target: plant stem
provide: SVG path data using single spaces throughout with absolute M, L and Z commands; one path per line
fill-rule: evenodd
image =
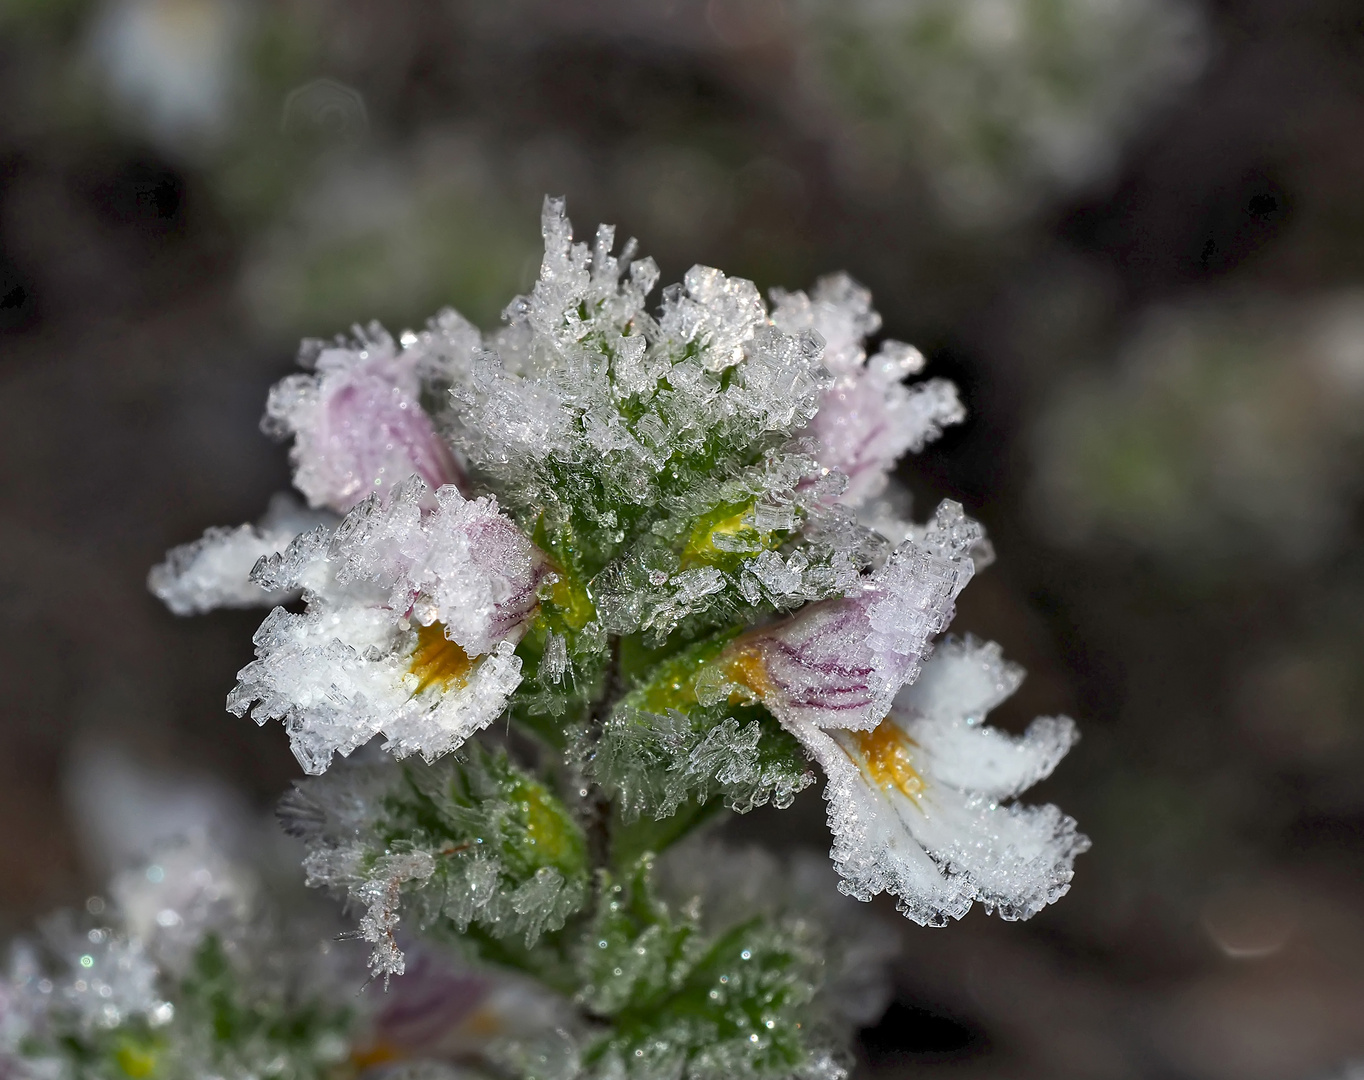
M 606 869 L 612 865 L 611 848 L 614 808 L 610 799 L 600 785 L 594 781 L 589 787 L 586 799 L 586 829 L 590 864 L 597 869 Z M 619 637 L 611 637 L 610 658 L 605 673 L 603 694 L 594 708 L 589 724 L 589 736 L 593 743 L 599 740 L 605 720 L 619 698 L 622 684 L 621 671 L 621 643 Z

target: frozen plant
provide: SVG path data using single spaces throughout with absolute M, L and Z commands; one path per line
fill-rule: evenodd
M 1303 564 L 1338 551 L 1361 493 L 1358 464 L 1364 443 L 1364 294 L 1344 290 L 1295 301 L 1255 294 L 1229 295 L 1148 311 L 1119 348 L 1112 364 L 1078 373 L 1062 383 L 1035 428 L 1033 496 L 1040 523 L 1059 541 L 1073 546 L 1115 542 L 1154 553 L 1185 572 L 1214 572 L 1235 564 Z
M 978 903 L 1008 919 L 1028 918 L 1065 893 L 1087 840 L 1061 811 L 1012 801 L 1053 769 L 1076 739 L 1068 718 L 1042 718 L 1017 737 L 984 724 L 1023 676 L 994 643 L 944 637 L 958 595 L 990 553 L 979 525 L 950 500 L 916 524 L 890 480 L 896 461 L 965 416 L 953 385 L 938 379 L 905 384 L 925 360 L 899 341 L 867 348 L 880 323 L 867 292 L 843 274 L 765 302 L 752 283 L 698 265 L 650 306 L 659 270 L 603 225 L 591 245 L 575 242 L 561 201 L 546 200 L 542 222 L 546 252 L 535 288 L 506 307 L 504 327 L 485 335 L 452 310 L 395 340 L 376 325 L 302 350 L 305 368 L 271 392 L 265 428 L 292 440 L 296 484 L 319 513 L 211 532 L 152 572 L 151 586 L 176 612 L 255 601 L 273 605 L 227 703 L 231 713 L 283 725 L 306 774 L 280 808 L 286 829 L 306 844 L 306 881 L 342 897 L 367 948 L 373 994 L 411 995 L 374 1039 L 343 1032 L 350 1070 L 447 1069 L 455 1059 L 503 1078 L 842 1077 L 851 1028 L 875 1018 L 889 931 L 822 886 L 809 866 L 678 843 L 727 810 L 786 806 L 823 773 L 838 887 L 861 901 L 888 892 L 912 921 L 940 926 Z M 499 1023 L 484 1040 L 456 1037 L 478 980 L 515 989 L 519 1023 Z M 422 957 L 431 944 L 460 951 L 472 975 L 435 977 Z M 337 1076 L 302 1059 L 278 1076 Z M 149 983 L 178 1011 L 176 983 Z
M 798 0 L 794 7 L 804 31 L 804 70 L 814 97 L 853 121 L 845 150 L 862 171 L 904 170 L 922 181 L 954 223 L 966 231 L 1012 225 L 1053 201 L 1111 173 L 1121 148 L 1154 109 L 1168 102 L 1201 69 L 1206 36 L 1201 6 L 1192 0 Z
M 91 897 L 80 916 L 67 912 L 48 920 L 36 941 L 15 944 L 0 990 L 0 1076 L 22 1080 L 115 1080 L 140 1077 L 290 1078 L 331 1076 L 348 1055 L 351 1033 L 358 1025 L 356 1005 L 336 985 L 346 980 L 345 959 L 327 938 L 327 925 L 288 925 L 262 897 L 256 877 L 200 838 L 163 846 L 151 861 L 127 869 L 112 880 L 106 897 Z

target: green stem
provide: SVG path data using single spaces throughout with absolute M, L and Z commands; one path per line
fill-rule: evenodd
M 723 799 L 717 796 L 699 804 L 689 799 L 673 816 L 659 820 L 644 817 L 626 823 L 617 817 L 614 827 L 613 865 L 623 873 L 646 853 L 660 854 L 695 830 L 708 822 L 724 809 Z
M 618 816 L 612 802 L 598 783 L 594 782 L 590 785 L 586 799 L 588 818 L 586 826 L 590 863 L 595 869 L 603 869 L 612 865 L 612 820 Z M 599 738 L 606 718 L 621 695 L 621 643 L 619 637 L 612 637 L 611 642 L 611 653 L 603 681 L 603 694 L 594 708 L 590 722 L 590 739 L 595 743 Z

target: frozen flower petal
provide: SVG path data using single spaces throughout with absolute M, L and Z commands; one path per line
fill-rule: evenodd
M 256 634 L 257 660 L 242 670 L 228 709 L 258 720 L 278 719 L 285 723 L 296 756 L 310 774 L 324 771 L 335 752 L 345 756 L 380 733 L 388 735 L 388 747 L 397 757 L 417 753 L 431 761 L 454 749 L 502 713 L 521 680 L 521 663 L 513 648 L 536 609 L 538 586 L 549 579 L 548 561 L 488 497 L 468 501 L 451 485 L 432 495 L 417 476 L 395 489 L 387 505 L 374 495 L 351 511 L 331 535 L 320 529 L 299 536 L 283 554 L 262 561 L 255 579 L 276 587 L 302 587 L 309 609 L 300 615 L 277 607 Z
M 551 576 L 548 560 L 500 510 L 492 495 L 467 501 L 452 484 L 435 492 L 435 512 L 422 511 L 432 501 L 424 484 L 416 477 L 396 490 L 387 506 L 374 496 L 354 509 L 337 529 L 325 557 L 335 565 L 339 583 L 366 580 L 390 591 L 390 604 L 399 611 L 415 603 L 414 616 L 422 625 L 440 620 L 447 636 L 474 657 L 490 651 L 501 639 L 518 640 L 537 604 L 537 589 Z
M 756 696 L 783 723 L 866 730 L 874 729 L 885 716 L 898 689 L 915 678 L 930 642 L 952 619 L 955 598 L 971 579 L 974 568 L 968 553 L 980 536 L 979 526 L 965 517 L 957 503 L 943 502 L 933 524 L 917 539 L 908 539 L 895 550 L 884 566 L 858 587 L 854 595 L 809 605 L 791 618 L 738 638 L 721 658 L 720 670 L 729 683 L 713 687 L 712 694 L 734 685 Z
M 499 513 L 496 500 L 489 495 L 468 502 L 451 486 L 438 491 L 439 510 L 429 523 L 433 539 L 421 577 L 414 582 L 434 603 L 436 617 L 446 625 L 447 635 L 474 656 L 489 651 L 497 641 L 518 639 L 537 603 L 537 589 L 551 575 L 547 561 L 510 519 Z
M 823 402 L 809 429 L 821 442 L 820 462 L 825 468 L 841 470 L 850 480 L 840 500 L 854 506 L 882 492 L 898 459 L 906 452 L 917 452 L 940 435 L 945 427 L 961 422 L 966 416 L 953 383 L 939 378 L 909 386 L 883 379 L 873 367 L 858 375 L 841 379 L 824 395 Z
M 500 643 L 491 654 L 475 660 L 448 637 L 439 623 L 415 628 L 387 609 L 357 604 L 299 615 L 276 607 L 256 634 L 257 658 L 239 673 L 238 683 L 228 698 L 228 709 L 239 716 L 249 713 L 259 724 L 274 718 L 285 723 L 295 755 L 307 773 L 318 774 L 326 770 L 334 752 L 346 756 L 378 734 L 385 733 L 396 756 L 419 753 L 431 761 L 453 749 L 501 714 L 519 682 L 521 664 L 508 641 Z
M 981 723 L 987 712 L 1012 694 L 1023 678 L 1022 668 L 1003 659 L 997 643 L 983 643 L 968 635 L 964 641 L 948 640 L 939 646 L 915 683 L 904 688 L 896 698 L 895 711 L 906 733 L 919 745 L 936 777 L 953 787 L 975 791 L 995 799 L 1010 798 L 1048 776 L 1079 737 L 1072 720 L 1065 717 L 1038 717 L 1023 736 L 1016 737 Z
M 1020 739 L 967 721 L 954 707 L 933 714 L 902 715 L 896 710 L 873 731 L 821 730 L 803 720 L 787 724 L 826 771 L 829 824 L 834 837 L 832 855 L 845 892 L 864 900 L 886 890 L 898 897 L 901 911 L 920 924 L 939 925 L 963 915 L 977 900 L 1007 919 L 1026 919 L 1068 891 L 1075 858 L 1090 846 L 1072 819 L 1053 806 L 1001 805 L 1000 801 L 1046 775 L 1074 741 L 1074 727 L 1065 719 L 1040 718 Z M 998 648 L 973 644 L 946 648 L 925 662 L 923 679 L 941 686 L 944 680 L 980 680 L 979 672 L 964 671 L 998 659 Z M 986 699 L 992 704 L 1012 691 L 1013 686 L 995 681 Z
M 316 375 L 289 375 L 271 390 L 263 426 L 272 433 L 296 437 L 291 457 L 295 467 L 294 483 L 313 505 L 345 512 L 371 493 L 384 498 L 394 485 L 417 473 L 433 488 L 463 480 L 457 464 L 420 404 L 421 387 L 417 372 L 422 350 L 396 351 L 392 338 L 375 326 L 353 346 L 322 348 L 315 357 Z
M 270 509 L 259 524 L 234 527 L 210 527 L 199 540 L 173 548 L 162 563 L 154 567 L 148 575 L 148 588 L 177 615 L 201 614 L 221 607 L 273 606 L 287 598 L 289 590 L 267 590 L 251 580 L 251 570 L 259 559 L 284 551 L 297 535 L 318 525 L 335 523 L 333 515 L 303 511 L 288 495 L 278 494 L 271 501 Z
M 820 279 L 809 295 L 802 291 L 788 292 L 781 289 L 772 290 L 773 309 L 771 318 L 775 325 L 788 334 L 796 335 L 807 330 L 816 330 L 825 342 L 824 365 L 836 379 L 859 373 L 866 358 L 864 340 L 881 327 L 881 317 L 871 306 L 871 293 L 845 273 L 837 273 Z

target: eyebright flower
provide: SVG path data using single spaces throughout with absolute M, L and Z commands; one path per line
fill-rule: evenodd
M 1006 802 L 1049 774 L 1078 738 L 1073 721 L 1064 717 L 1040 717 L 1018 738 L 981 723 L 989 710 L 1012 694 L 1023 677 L 1021 669 L 1002 660 L 999 645 L 968 639 L 945 641 L 925 663 L 917 681 L 900 692 L 890 715 L 871 731 L 825 730 L 799 718 L 786 724 L 825 770 L 829 823 L 834 839 L 832 855 L 844 892 L 865 900 L 885 890 L 898 897 L 898 909 L 919 924 L 938 925 L 963 916 L 976 900 L 1008 920 L 1027 919 L 1068 892 L 1075 858 L 1091 846 L 1072 819 L 1053 806 L 1027 806 Z
M 521 662 L 513 650 L 537 604 L 537 588 L 551 580 L 548 562 L 507 518 L 502 517 L 492 496 L 466 501 L 453 485 L 434 492 L 435 511 L 423 512 L 432 496 L 416 477 L 395 490 L 387 507 L 375 495 L 355 508 L 332 533 L 320 528 L 297 538 L 285 553 L 262 561 L 252 576 L 264 589 L 302 589 L 307 608 L 301 615 L 276 607 L 256 633 L 257 659 L 243 669 L 227 704 L 234 714 L 284 721 L 296 756 L 308 773 L 324 772 L 334 752 L 346 755 L 381 732 L 397 757 L 417 752 L 434 761 L 501 714 L 520 681 Z
M 792 617 L 739 636 L 698 682 L 697 695 L 706 704 L 737 692 L 755 697 L 784 724 L 864 730 L 874 729 L 886 715 L 898 690 L 915 678 L 931 641 L 951 622 L 955 598 L 970 580 L 975 569 L 968 553 L 980 540 L 981 528 L 963 514 L 959 504 L 946 500 L 921 540 L 908 539 L 894 550 L 883 567 L 855 586 L 852 595 L 807 605 Z
M 1068 890 L 1074 859 L 1090 843 L 1056 807 L 1031 808 L 999 805 L 1049 774 L 1076 739 L 1074 724 L 1066 718 L 1041 718 L 1018 740 L 980 723 L 987 711 L 1010 695 L 1022 679 L 1021 669 L 1002 661 L 998 645 L 948 641 L 925 660 L 932 640 L 952 619 L 954 599 L 974 573 L 970 552 L 981 543 L 981 531 L 955 503 L 945 502 L 919 538 L 904 541 L 858 594 L 806 606 L 796 616 L 737 637 L 695 680 L 697 701 L 758 699 L 824 768 L 834 859 L 843 891 L 865 900 L 885 890 L 899 897 L 901 911 L 922 924 L 937 925 L 962 916 L 976 899 L 1010 919 L 1027 918 Z
M 301 359 L 312 362 L 317 374 L 292 374 L 271 389 L 262 427 L 279 436 L 293 435 L 294 483 L 313 507 L 328 507 L 343 514 L 372 493 L 385 498 L 393 487 L 416 472 L 432 489 L 464 480 L 451 452 L 420 403 L 422 387 L 418 372 L 420 350 L 397 350 L 391 337 L 375 324 L 354 345 L 307 343 Z

